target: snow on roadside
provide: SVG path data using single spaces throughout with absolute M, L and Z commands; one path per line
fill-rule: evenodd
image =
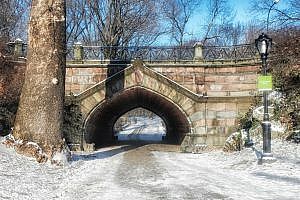
M 278 140 L 272 140 L 272 151 L 277 161 L 273 163 L 258 165 L 256 155 L 261 149 L 261 144 L 256 144 L 255 149 L 244 149 L 240 152 L 228 153 L 220 151 L 215 151 L 198 154 L 190 154 L 174 152 L 156 151 L 151 152 L 163 173 L 159 183 L 162 188 L 169 188 L 168 199 L 182 199 L 182 192 L 194 194 L 203 193 L 204 197 L 210 197 L 210 199 L 284 199 L 289 200 L 298 199 L 300 187 L 300 146 L 294 143 L 285 142 Z M 104 148 L 92 153 L 73 152 L 73 162 L 63 167 L 54 166 L 48 163 L 42 164 L 37 163 L 33 158 L 29 158 L 16 154 L 14 150 L 0 144 L 0 199 L 26 200 L 31 199 L 99 199 L 103 200 L 136 199 L 148 199 L 143 192 L 133 188 L 129 189 L 116 182 L 119 170 L 124 160 L 124 153 L 129 151 L 123 146 L 119 146 Z M 149 187 L 154 184 L 144 181 Z M 125 181 L 137 181 L 129 179 Z
M 217 151 L 200 154 L 174 154 L 170 155 L 170 153 L 155 152 L 155 156 L 162 162 L 160 164 L 169 169 L 169 173 L 173 175 L 173 179 L 183 183 L 185 187 L 194 187 L 191 185 L 196 185 L 205 188 L 207 192 L 219 194 L 230 199 L 284 199 L 288 200 L 299 199 L 300 183 L 300 146 L 294 143 L 285 142 L 278 140 L 272 142 L 273 148 L 273 154 L 276 159 L 275 163 L 267 163 L 259 164 L 255 153 L 260 153 L 261 149 L 260 144 L 253 148 L 244 149 L 238 152 L 228 153 Z M 192 177 L 187 178 L 188 175 Z

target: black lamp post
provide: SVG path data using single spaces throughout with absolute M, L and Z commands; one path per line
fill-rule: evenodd
M 272 156 L 271 151 L 271 124 L 269 119 L 268 106 L 268 91 L 264 90 L 263 89 L 263 94 L 264 112 L 262 125 L 263 133 L 263 157 L 270 157 Z M 267 76 L 267 56 L 272 44 L 272 39 L 265 34 L 263 33 L 255 40 L 255 44 L 260 54 L 262 62 L 262 72 L 263 76 Z

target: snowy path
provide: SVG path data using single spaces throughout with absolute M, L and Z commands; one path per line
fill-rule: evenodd
M 158 116 L 153 118 L 143 117 L 137 117 L 129 118 L 130 122 L 131 120 L 130 125 L 124 125 L 122 131 L 117 132 L 118 140 L 121 141 L 135 140 L 150 141 L 162 141 L 162 137 L 166 135 L 166 131 L 162 124 L 162 121 Z
M 174 152 L 175 147 L 156 144 L 141 146 L 119 146 L 104 148 L 90 154 L 74 154 L 74 160 L 68 167 L 55 167 L 48 164 L 37 164 L 32 160 L 16 154 L 13 150 L 0 145 L 0 199 L 40 199 L 62 199 L 71 200 L 88 199 L 115 200 L 124 199 L 129 200 L 134 199 L 145 200 L 168 199 L 172 200 L 205 199 L 272 199 L 289 200 L 298 199 L 300 188 L 300 146 L 295 144 L 279 143 L 274 145 L 274 155 L 278 157 L 278 161 L 272 164 L 257 165 L 254 153 L 250 148 L 239 152 L 228 154 L 218 151 L 200 154 L 185 154 Z

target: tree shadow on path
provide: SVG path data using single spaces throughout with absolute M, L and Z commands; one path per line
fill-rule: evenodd
M 117 148 L 108 149 L 103 151 L 101 151 L 101 149 L 96 150 L 95 152 L 87 153 L 76 153 L 72 154 L 72 161 L 77 161 L 82 160 L 87 161 L 99 159 L 103 159 L 111 157 L 118 154 L 138 148 L 144 145 L 143 143 L 133 143 L 135 144 L 128 143 L 130 144 L 126 144 L 119 146 L 117 146 Z

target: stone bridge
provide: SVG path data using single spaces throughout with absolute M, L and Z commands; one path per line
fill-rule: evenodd
M 249 51 L 241 50 L 237 51 L 237 48 L 232 48 L 228 51 L 223 49 L 216 51 L 196 45 L 191 49 L 185 49 L 179 53 L 182 57 L 175 57 L 175 59 L 166 59 L 165 55 L 155 49 L 151 52 L 140 51 L 141 59 L 133 59 L 133 55 L 126 59 L 91 59 L 83 55 L 83 46 L 77 45 L 72 53 L 72 59 L 67 62 L 65 85 L 67 107 L 67 111 L 79 115 L 70 119 L 65 137 L 68 143 L 72 146 L 89 147 L 93 144 L 98 147 L 115 141 L 113 126 L 118 118 L 132 109 L 140 107 L 151 111 L 160 117 L 165 122 L 167 131 L 166 142 L 181 144 L 183 151 L 193 151 L 194 146 L 203 145 L 222 146 L 229 135 L 237 130 L 240 116 L 248 111 L 253 99 L 257 95 L 256 82 L 260 64 L 253 50 Z M 160 56 L 159 59 L 153 59 L 153 52 Z M 165 52 L 171 52 L 169 56 L 175 56 L 174 51 L 165 50 Z M 144 56 L 149 55 L 152 59 Z M 243 57 L 237 55 L 248 55 Z
M 132 63 L 124 65 L 107 64 L 99 65 L 69 64 L 67 69 L 66 82 L 66 94 L 72 94 L 72 101 L 79 105 L 82 116 L 83 137 L 79 132 L 78 141 L 70 141 L 74 143 L 93 143 L 97 146 L 112 142 L 114 138 L 113 127 L 117 119 L 125 113 L 137 107 L 141 107 L 153 112 L 163 119 L 167 127 L 167 135 L 166 140 L 180 144 L 184 150 L 191 151 L 195 145 L 201 144 L 217 146 L 223 145 L 228 135 L 237 130 L 238 118 L 248 110 L 256 93 L 256 82 L 259 66 L 256 62 L 236 63 L 225 62 L 221 63 L 149 63 L 137 60 Z

